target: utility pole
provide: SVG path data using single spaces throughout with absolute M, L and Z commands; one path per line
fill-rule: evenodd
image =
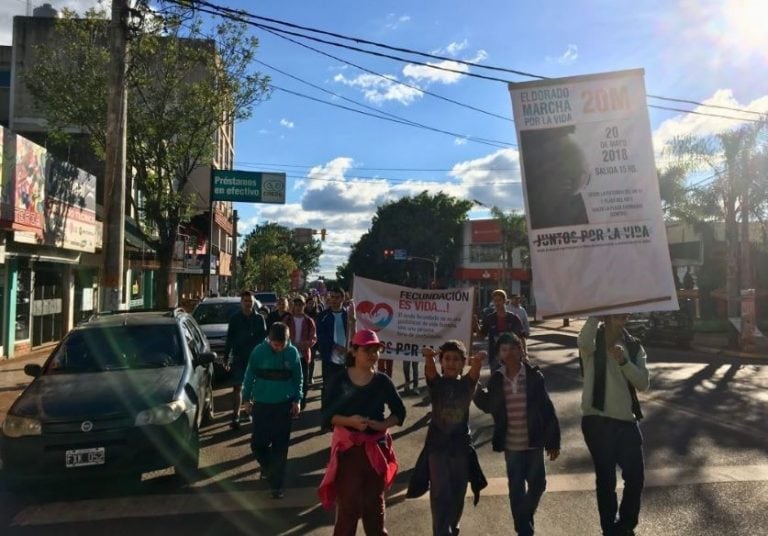
M 112 0 L 109 44 L 110 58 L 108 78 L 105 171 L 104 224 L 104 244 L 102 248 L 103 263 L 100 274 L 101 304 L 101 311 L 115 311 L 122 308 L 122 301 L 124 270 L 125 189 L 126 183 L 126 142 L 127 108 L 126 76 L 127 68 L 127 25 L 129 13 L 128 0 Z

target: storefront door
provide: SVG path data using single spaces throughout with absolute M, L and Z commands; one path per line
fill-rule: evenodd
M 63 334 L 64 316 L 63 300 L 64 296 L 63 287 L 63 272 L 55 268 L 36 266 L 35 268 L 32 307 L 32 343 L 33 347 L 60 340 Z

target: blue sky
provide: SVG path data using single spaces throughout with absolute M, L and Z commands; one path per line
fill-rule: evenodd
M 337 265 L 345 261 L 351 245 L 370 227 L 372 215 L 380 204 L 425 190 L 440 191 L 508 209 L 522 209 L 517 148 L 500 148 L 467 140 L 464 135 L 515 144 L 514 123 L 459 106 L 367 73 L 254 28 L 261 41 L 257 59 L 339 95 L 412 121 L 461 135 L 446 135 L 383 121 L 276 91 L 271 99 L 255 107 L 252 119 L 236 126 L 236 169 L 287 172 L 288 197 L 286 206 L 237 204 L 244 235 L 255 225 L 274 220 L 286 226 L 327 228 L 320 273 L 332 277 Z M 243 0 L 209 0 L 228 7 L 245 9 L 255 14 L 406 48 L 553 77 L 635 68 L 645 68 L 647 93 L 768 112 L 768 33 L 763 28 L 768 16 L 768 2 L 761 0 L 572 1 L 512 2 L 508 0 L 419 2 L 378 2 L 326 1 L 256 2 Z M 496 115 L 511 118 L 511 104 L 506 84 L 461 76 L 302 40 L 306 44 L 365 68 Z M 649 109 L 657 154 L 667 139 L 679 134 L 716 132 L 740 124 L 736 121 Z M 254 68 L 271 76 L 274 85 L 346 106 L 356 107 L 258 64 Z M 11 14 L 24 14 L 25 0 L 4 0 L 0 9 L 0 41 L 6 44 Z M 79 7 L 95 3 L 88 0 L 51 1 L 56 6 Z M 651 99 L 649 104 L 698 109 Z M 469 216 L 476 218 L 488 216 L 480 205 Z M 747 117 L 736 113 L 703 108 L 699 111 Z M 531 78 L 504 74 L 500 77 L 522 82 Z

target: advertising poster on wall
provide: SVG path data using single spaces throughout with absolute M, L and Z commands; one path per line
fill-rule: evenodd
M 64 161 L 49 157 L 46 168 L 46 214 L 44 232 L 44 242 L 49 245 L 77 251 L 94 252 L 96 245 L 96 231 L 95 227 L 96 217 L 96 177 Z
M 538 310 L 543 317 L 559 317 L 616 312 L 634 312 L 678 309 L 661 207 L 642 69 L 627 71 L 509 84 L 519 145 L 532 267 Z
M 0 219 L 9 227 L 15 230 L 33 232 L 38 239 L 42 239 L 44 216 L 46 150 L 24 138 L 3 129 L 3 168 L 2 191 L 0 202 Z
M 356 329 L 374 329 L 385 346 L 382 357 L 395 360 L 418 361 L 423 360 L 420 350 L 423 345 L 437 347 L 449 339 L 457 339 L 469 346 L 471 334 L 474 294 L 474 288 L 432 289 L 419 289 L 391 284 L 354 276 L 354 292 Z

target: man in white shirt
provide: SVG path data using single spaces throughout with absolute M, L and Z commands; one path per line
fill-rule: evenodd
M 512 294 L 510 297 L 509 304 L 507 308 L 509 312 L 511 312 L 518 316 L 523 326 L 523 336 L 527 339 L 530 335 L 530 328 L 529 319 L 526 310 L 522 307 L 520 294 Z

